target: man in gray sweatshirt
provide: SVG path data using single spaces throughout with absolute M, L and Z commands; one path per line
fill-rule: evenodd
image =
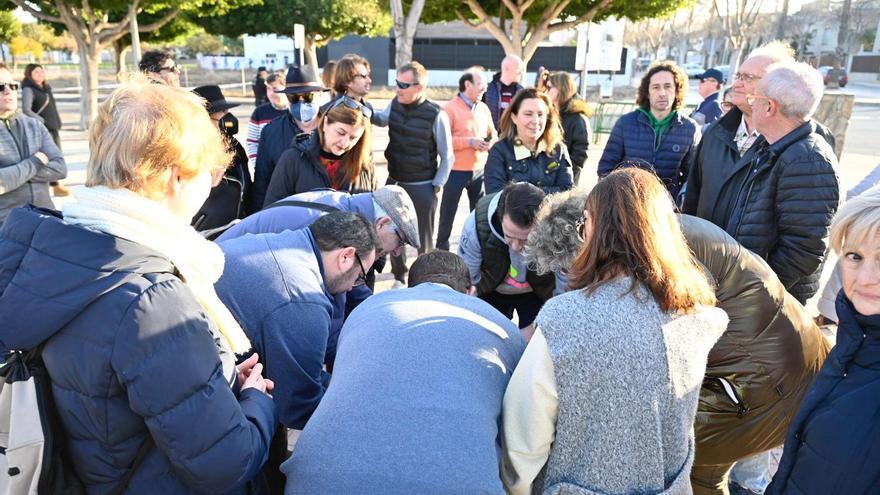
M 0 64 L 0 225 L 4 221 L 12 209 L 29 203 L 41 207 L 54 208 L 49 191 L 49 182 L 60 180 L 66 177 L 67 171 L 63 156 L 41 121 L 18 113 L 18 84 L 14 82 L 12 74 L 4 64 Z
M 287 477 L 286 494 L 340 493 L 425 494 L 435 493 L 504 494 L 499 473 L 499 424 L 504 389 L 526 345 L 516 326 L 485 302 L 465 294 L 471 285 L 467 268 L 456 254 L 437 250 L 414 261 L 408 277 L 409 288 L 383 292 L 368 299 L 351 313 L 341 333 L 332 383 L 299 439 L 293 455 L 281 468 Z

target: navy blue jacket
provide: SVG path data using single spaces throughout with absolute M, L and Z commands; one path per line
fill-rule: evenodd
M 281 423 L 288 427 L 302 429 L 321 399 L 329 381 L 329 374 L 323 370 L 330 337 L 341 328 L 341 319 L 333 316 L 344 310 L 344 294 L 330 295 L 325 284 L 321 254 L 314 238 L 308 229 L 271 234 L 248 235 L 219 243 L 225 255 L 225 269 L 222 277 L 215 285 L 218 295 L 242 325 L 265 367 L 264 375 L 275 382 L 274 399 L 278 407 Z
M 766 260 L 789 292 L 802 304 L 817 292 L 828 243 L 829 226 L 839 203 L 839 184 L 836 172 L 837 160 L 831 147 L 819 133 L 814 123 L 806 122 L 770 146 L 762 135 L 747 153 L 755 158 L 748 162 L 739 161 L 729 174 L 742 178 L 734 181 L 742 184 L 733 203 L 732 213 L 725 230 L 744 246 Z
M 573 178 L 571 164 L 567 150 L 564 144 L 560 144 L 551 154 L 542 152 L 517 160 L 514 144 L 510 139 L 501 139 L 490 149 L 484 173 L 485 193 L 489 194 L 501 191 L 508 182 L 527 182 L 539 187 L 547 194 L 568 190 L 573 187 Z
M 502 83 L 500 82 L 501 73 L 499 72 L 494 75 L 492 80 L 488 85 L 483 97 L 483 102 L 486 103 L 489 108 L 496 131 L 500 131 L 500 119 L 503 113 L 500 107 L 501 99 L 500 95 Z M 523 85 L 516 83 L 515 94 L 524 89 Z
M 288 110 L 281 116 L 272 121 L 263 128 L 260 135 L 260 142 L 254 167 L 254 175 L 252 189 L 249 199 L 247 210 L 249 214 L 262 210 L 273 173 L 283 153 L 294 145 L 294 138 L 303 131 L 296 124 L 291 114 Z
M 880 493 L 880 315 L 866 316 L 859 314 L 841 290 L 836 301 L 836 309 L 840 320 L 837 335 L 837 341 L 804 399 L 796 416 L 789 429 L 782 458 L 773 481 L 766 491 L 767 495 L 788 494 L 846 495 Z
M 691 114 L 691 116 L 695 121 L 702 120 L 701 124 L 704 125 L 710 124 L 719 119 L 722 115 L 721 96 L 722 92 L 718 91 L 706 97 Z M 696 114 L 702 115 L 702 119 L 696 118 Z
M 48 339 L 42 354 L 53 383 L 53 395 L 65 429 L 74 467 L 90 493 L 108 493 L 118 485 L 148 434 L 156 443 L 131 480 L 127 494 L 170 494 L 244 492 L 244 484 L 256 477 L 266 459 L 277 416 L 270 397 L 254 389 L 243 390 L 237 399 L 225 376 L 205 313 L 165 257 L 133 242 L 65 223 L 57 213 L 30 206 L 14 210 L 0 230 L 0 351 L 31 349 Z
M 655 172 L 664 183 L 674 199 L 687 177 L 700 135 L 695 122 L 690 118 L 677 114 L 659 140 L 655 139 L 654 127 L 648 117 L 638 109 L 620 117 L 613 128 L 598 166 L 598 174 L 600 179 L 612 172 L 622 160 L 643 160 L 653 165 Z

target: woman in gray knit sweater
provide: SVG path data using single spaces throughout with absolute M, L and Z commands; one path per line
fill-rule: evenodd
M 708 353 L 728 322 L 725 312 L 716 308 L 713 289 L 687 247 L 667 191 L 655 176 L 641 169 L 621 169 L 609 175 L 594 188 L 587 199 L 582 228 L 584 244 L 568 274 L 572 291 L 549 300 L 537 316 L 535 333 L 511 379 L 504 401 L 504 431 L 506 454 L 503 469 L 504 482 L 511 493 L 580 494 L 635 493 L 691 494 L 689 475 L 694 455 L 693 423 Z

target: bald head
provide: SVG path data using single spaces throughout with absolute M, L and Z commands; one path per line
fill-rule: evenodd
M 501 82 L 507 85 L 520 81 L 523 71 L 523 61 L 519 56 L 513 55 L 508 55 L 502 60 L 501 67 Z
M 795 61 L 793 49 L 786 43 L 779 41 L 772 41 L 752 51 L 739 68 L 738 73 L 739 77 L 734 77 L 731 94 L 731 102 L 736 106 L 747 116 L 751 117 L 751 107 L 746 100 L 746 95 L 756 93 L 757 83 L 766 75 L 768 67 L 777 63 L 790 63 Z

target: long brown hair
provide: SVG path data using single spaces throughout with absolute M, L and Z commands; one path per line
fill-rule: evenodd
M 538 99 L 544 102 L 548 109 L 547 120 L 544 131 L 539 141 L 544 143 L 547 155 L 554 153 L 557 148 L 563 141 L 563 136 L 559 114 L 555 105 L 546 94 L 539 91 L 535 88 L 526 88 L 518 92 L 514 97 L 509 106 L 504 112 L 501 118 L 500 125 L 501 130 L 500 137 L 512 140 L 517 137 L 516 126 L 512 121 L 512 115 L 518 114 L 523 101 L 530 99 Z
M 351 82 L 361 74 L 355 69 L 358 64 L 363 64 L 367 72 L 370 73 L 370 65 L 367 59 L 356 54 L 346 54 L 340 60 L 336 62 L 333 78 L 333 89 L 336 94 L 342 95 L 346 93 Z
M 547 79 L 557 91 L 558 110 L 561 115 L 569 112 L 578 113 L 582 113 L 588 117 L 592 116 L 592 112 L 586 102 L 577 98 L 577 87 L 575 81 L 569 73 L 562 71 L 550 73 Z
M 637 93 L 637 105 L 646 110 L 650 110 L 649 87 L 651 78 L 656 74 L 663 71 L 670 72 L 673 76 L 676 89 L 676 94 L 671 111 L 677 111 L 683 107 L 688 90 L 688 78 L 686 72 L 673 62 L 669 61 L 663 61 L 654 64 L 641 80 Z
M 614 171 L 598 183 L 587 197 L 585 212 L 590 227 L 585 240 L 569 272 L 571 289 L 584 289 L 588 294 L 603 284 L 619 276 L 630 276 L 634 281 L 632 290 L 639 282 L 648 289 L 664 312 L 692 312 L 697 305 L 711 306 L 715 304 L 715 295 L 701 267 L 695 260 L 686 243 L 669 194 L 657 177 L 648 171 L 635 168 L 627 168 Z
M 343 180 L 353 184 L 357 182 L 362 171 L 372 166 L 371 159 L 371 129 L 370 120 L 364 115 L 360 109 L 352 109 L 345 105 L 338 105 L 331 108 L 322 116 L 321 121 L 317 127 L 319 142 L 322 146 L 324 142 L 324 124 L 341 123 L 351 125 L 357 128 L 363 128 L 364 132 L 357 143 L 341 157 L 341 168 L 344 172 Z

